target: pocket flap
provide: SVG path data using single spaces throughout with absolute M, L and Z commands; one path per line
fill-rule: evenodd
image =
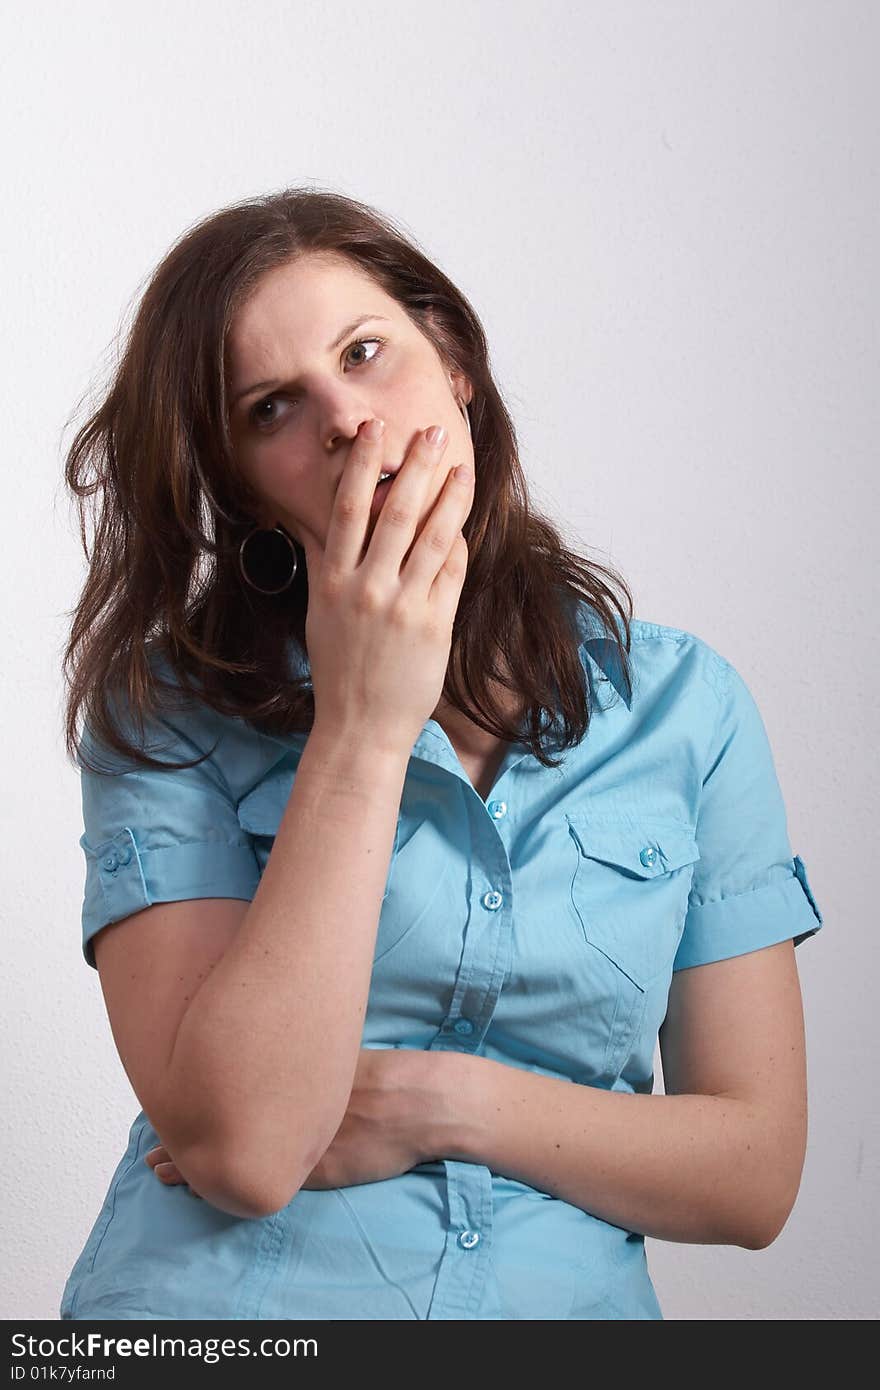
M 252 791 L 242 798 L 237 807 L 237 817 L 242 828 L 252 834 L 275 837 L 289 799 L 298 761 L 288 757 L 284 759 L 267 773 Z
M 610 864 L 642 879 L 653 878 L 697 861 L 700 853 L 694 830 L 686 825 L 657 822 L 616 821 L 612 822 L 567 814 L 566 819 L 584 857 Z

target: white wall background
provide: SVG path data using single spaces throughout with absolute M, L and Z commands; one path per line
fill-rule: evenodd
M 138 1107 L 113 1045 L 97 976 L 80 957 L 83 869 L 78 774 L 62 752 L 60 655 L 85 568 L 61 475 L 80 399 L 111 366 L 113 336 L 153 267 L 184 227 L 230 201 L 305 180 L 357 197 L 397 216 L 474 303 L 489 335 L 498 381 L 513 412 L 535 497 L 575 540 L 619 567 L 634 589 L 637 616 L 695 631 L 736 665 L 757 697 L 774 748 L 794 850 L 803 856 L 827 925 L 797 952 L 807 1015 L 811 1134 L 799 1201 L 781 1237 L 765 1251 L 647 1241 L 650 1269 L 667 1319 L 874 1319 L 879 1311 L 875 848 L 878 768 L 875 739 L 878 410 L 878 5 L 854 0 L 717 0 L 626 3 L 327 3 L 219 0 L 46 4 L 6 8 L 0 44 L 4 408 L 0 729 L 7 818 L 0 842 L 4 1039 L 1 1318 L 57 1318 L 61 1287 L 98 1211 Z

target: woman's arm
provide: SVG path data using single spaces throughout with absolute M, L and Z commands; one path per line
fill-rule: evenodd
M 614 1092 L 553 1078 L 459 1051 L 397 1049 L 361 1052 L 345 1120 L 302 1187 L 342 1187 L 388 1179 L 419 1163 L 448 1157 L 478 1163 L 560 1198 L 620 1227 L 664 1240 L 763 1248 L 777 1237 L 792 1210 L 799 1186 L 806 1144 L 806 1074 L 802 1008 L 792 940 L 747 954 L 678 972 L 672 978 L 667 1015 L 660 1033 L 666 1095 Z M 186 1180 L 163 1147 L 146 1157 L 165 1183 Z
M 255 1212 L 268 1212 L 284 1205 L 327 1147 L 346 1109 L 359 1054 L 378 922 L 409 754 L 407 749 L 379 751 L 366 736 L 325 731 L 316 724 L 306 742 L 270 857 L 244 922 L 184 1013 L 165 1071 L 165 1093 L 175 1101 L 178 1143 L 168 1136 L 178 1168 L 205 1196 L 223 1206 L 223 1199 L 205 1186 L 205 1173 L 236 1174 Z
M 433 1156 L 476 1162 L 545 1191 L 620 1227 L 664 1240 L 764 1248 L 780 1233 L 793 1207 L 800 1182 L 807 1136 L 806 1065 L 802 1002 L 792 941 L 673 974 L 667 1015 L 659 1037 L 667 1095 L 618 1093 L 559 1080 L 476 1056 L 447 1053 L 437 1075 L 443 1090 L 424 1149 Z

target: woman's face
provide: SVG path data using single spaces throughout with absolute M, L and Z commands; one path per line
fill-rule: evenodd
M 324 550 L 336 490 L 360 425 L 374 415 L 386 421 L 379 447 L 383 469 L 400 464 L 421 432 L 434 424 L 445 425 L 449 437 L 427 491 L 418 530 L 453 468 L 464 461 L 474 465 L 471 437 L 457 401 L 470 399 L 470 388 L 461 377 L 451 378 L 432 343 L 418 330 L 401 307 L 358 268 L 342 258 L 310 255 L 267 272 L 233 321 L 228 332 L 225 364 L 231 434 L 238 463 L 265 503 L 258 521 L 269 528 L 279 522 L 301 544 L 305 531 Z M 364 323 L 347 332 L 351 323 L 364 318 Z

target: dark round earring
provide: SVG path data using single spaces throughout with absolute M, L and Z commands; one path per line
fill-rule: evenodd
M 274 528 L 254 527 L 242 541 L 239 551 L 239 566 L 243 579 L 258 592 L 269 595 L 280 593 L 289 587 L 296 575 L 298 564 L 294 541 L 277 523 Z M 264 581 L 271 581 L 286 572 L 285 566 L 289 566 L 289 573 L 286 579 L 276 587 L 267 587 Z M 255 546 L 250 544 L 250 551 L 246 556 L 246 548 L 259 533 L 268 538 Z

